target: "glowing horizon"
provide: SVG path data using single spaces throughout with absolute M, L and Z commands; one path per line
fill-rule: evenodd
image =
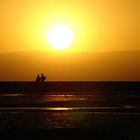
M 0 32 L 1 30 L 0 39 L 0 51 L 8 51 L 37 50 L 41 50 L 52 51 L 49 46 L 49 44 L 46 44 L 46 31 L 48 31 L 53 24 L 57 24 L 61 23 L 69 26 L 72 30 L 75 36 L 74 40 L 70 48 L 67 49 L 67 51 L 75 51 L 73 52 L 87 51 L 91 52 L 98 51 L 107 51 L 128 50 L 132 50 L 140 49 L 140 43 L 138 33 L 138 23 L 140 20 L 137 15 L 140 11 L 139 7 L 140 1 L 135 0 L 131 1 L 125 0 L 113 0 L 115 1 L 107 0 L 92 1 L 90 0 L 84 1 L 79 0 L 75 1 L 73 0 L 69 1 L 60 0 L 38 1 L 34 2 L 30 0 L 18 1 L 9 0 L 5 0 L 0 2 L 1 7 L 1 11 L 0 18 L 2 22 L 0 24 Z
M 140 80 L 140 71 L 139 73 L 140 66 L 139 59 L 140 55 L 138 50 L 140 50 L 140 30 L 139 26 L 140 20 L 140 1 L 138 0 L 45 0 L 34 1 L 32 0 L 1 0 L 0 3 L 0 72 L 0 80 L 33 80 L 37 73 L 43 73 L 49 76 L 49 80 L 125 80 Z M 63 25 L 63 28 L 57 27 L 59 25 Z M 17 52 L 15 53 L 6 53 L 8 52 Z M 65 37 L 66 42 L 63 41 Z M 63 31 L 63 34 L 59 33 Z

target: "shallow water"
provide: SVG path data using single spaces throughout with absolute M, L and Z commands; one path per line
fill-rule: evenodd
M 48 112 L 40 112 L 32 111 L 28 112 L 24 111 L 17 112 L 19 111 L 5 112 L 0 112 L 0 129 L 6 129 L 25 128 L 45 129 L 64 128 L 92 128 L 105 130 L 112 131 L 117 131 L 118 134 L 122 134 L 130 138 L 130 140 L 138 140 L 140 137 L 139 131 L 140 129 L 140 113 L 120 113 L 112 112 L 108 113 L 104 112 L 76 112 Z
M 139 131 L 140 129 L 140 95 L 135 95 L 131 94 L 127 95 L 126 94 L 122 95 L 116 95 L 118 94 L 110 95 L 101 95 L 88 93 L 88 94 L 78 94 L 76 95 L 67 93 L 49 93 L 49 96 L 47 93 L 39 94 L 16 93 L 8 94 L 0 94 L 0 129 L 15 128 L 41 128 L 45 129 L 52 128 L 99 128 L 117 131 L 121 134 L 122 133 L 127 136 L 131 139 L 134 140 L 140 137 Z M 130 112 L 127 110 L 134 110 L 134 111 Z M 72 103 L 72 107 L 66 105 L 71 105 Z M 48 105 L 49 102 L 52 105 Z M 110 104 L 107 103 L 110 102 Z
M 49 102 L 66 101 L 77 101 L 98 102 L 109 101 L 113 102 L 126 101 L 135 101 L 135 103 L 139 103 L 140 101 L 140 94 L 128 94 L 128 95 L 124 93 L 125 94 L 102 94 L 94 93 L 94 94 L 87 92 L 81 94 L 77 92 L 78 93 L 73 92 L 67 93 L 69 92 L 47 93 L 22 93 L 23 92 L 19 93 L 3 94 L 1 92 L 0 97 L 0 103 L 8 104 L 17 103 L 17 104 L 20 103 L 24 104 L 29 103 L 44 103 Z

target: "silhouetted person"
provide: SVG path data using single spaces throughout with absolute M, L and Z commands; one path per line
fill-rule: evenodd
M 41 80 L 39 81 L 43 82 L 47 79 L 46 76 L 45 77 L 42 73 L 40 78 Z
M 66 91 L 65 93 L 65 97 L 67 97 Z
M 41 80 L 41 78 L 39 74 L 38 74 L 36 78 L 36 82 L 40 82 Z

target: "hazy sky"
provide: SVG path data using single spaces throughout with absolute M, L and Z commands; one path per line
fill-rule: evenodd
M 74 40 L 71 46 L 67 51 L 90 51 L 88 52 L 97 51 L 103 51 L 126 50 L 133 50 L 140 49 L 140 15 L 139 17 L 140 9 L 140 0 L 0 0 L 0 52 L 5 51 L 13 51 L 36 50 L 52 50 L 46 39 L 46 35 L 50 27 L 57 24 L 61 23 L 66 25 L 70 27 L 74 34 Z
M 43 73 L 48 76 L 48 80 L 60 81 L 58 80 L 73 80 L 77 81 L 86 80 L 95 80 L 132 81 L 140 81 L 140 62 L 139 64 L 140 56 L 140 0 L 0 0 L 0 81 L 13 81 L 17 80 L 19 81 L 34 80 L 36 75 L 39 73 Z M 63 51 L 58 51 L 51 48 L 47 41 L 47 33 L 52 26 L 60 24 L 67 26 L 73 33 L 73 41 L 70 47 Z

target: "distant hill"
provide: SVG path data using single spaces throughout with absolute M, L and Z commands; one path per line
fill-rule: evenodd
M 93 53 L 93 52 L 78 53 L 74 52 L 68 53 L 51 53 L 39 51 L 34 51 L 30 52 L 21 52 L 1 53 L 0 56 L 0 81 L 30 81 L 34 80 L 36 75 L 39 73 L 44 73 L 48 78 L 48 80 L 61 81 L 117 81 L 140 81 L 140 51 L 129 51 L 107 52 L 97 52 Z

